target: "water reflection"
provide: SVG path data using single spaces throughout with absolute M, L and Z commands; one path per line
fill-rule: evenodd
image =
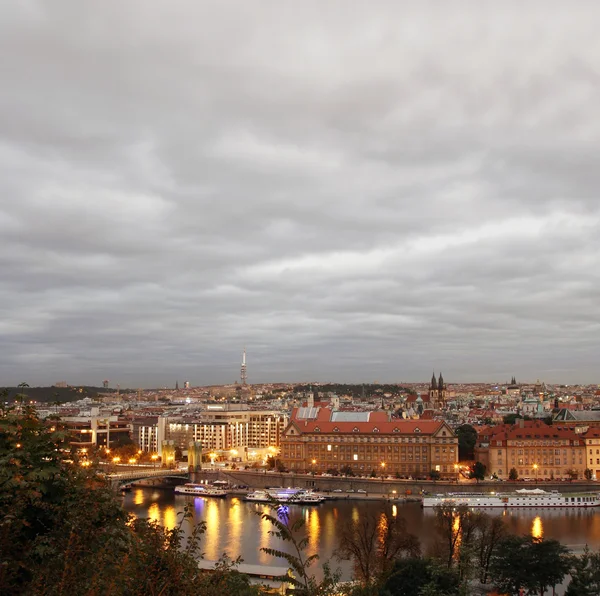
M 165 507 L 164 511 L 163 524 L 165 528 L 169 529 L 173 529 L 177 524 L 177 513 L 174 507 L 172 505 Z
M 271 557 L 265 553 L 261 549 L 270 547 L 272 542 L 271 537 L 268 532 L 272 530 L 271 523 L 261 517 L 259 522 L 260 538 L 258 555 L 259 563 L 263 564 L 267 564 L 271 561 Z M 268 507 L 264 506 L 262 509 L 262 513 L 268 513 Z
M 279 565 L 283 562 L 261 552 L 260 547 L 285 548 L 289 546 L 268 533 L 273 529 L 270 523 L 259 516 L 256 512 L 269 512 L 268 506 L 245 502 L 238 498 L 221 499 L 177 497 L 171 492 L 152 489 L 136 489 L 124 497 L 124 509 L 140 518 L 147 518 L 172 528 L 187 503 L 192 506 L 193 523 L 207 522 L 207 533 L 202 537 L 201 548 L 207 559 L 216 560 L 224 551 L 233 557 L 241 556 L 247 563 Z M 340 500 L 328 502 L 316 507 L 290 506 L 290 524 L 301 516 L 306 522 L 304 530 L 308 536 L 310 553 L 318 551 L 320 564 L 330 558 L 338 547 L 341 528 L 351 520 L 357 521 L 368 511 L 379 517 L 384 510 L 405 519 L 408 531 L 419 537 L 423 551 L 429 550 L 436 543 L 435 518 L 431 509 L 421 509 L 418 503 L 396 504 Z M 566 546 L 587 544 L 594 550 L 600 548 L 600 508 L 594 509 L 532 509 L 514 510 L 489 509 L 484 513 L 502 517 L 510 533 L 559 539 Z M 344 578 L 349 578 L 351 571 L 350 564 L 343 563 Z M 184 522 L 184 531 L 188 532 L 192 529 Z
M 320 525 L 320 517 L 317 508 L 306 508 L 307 529 L 308 537 L 309 537 L 308 548 L 309 554 L 318 553 L 319 549 Z
M 205 507 L 206 535 L 205 533 L 205 558 L 212 560 L 217 560 L 222 553 L 220 551 L 220 520 L 219 503 L 213 499 L 207 499 Z
M 228 524 L 229 536 L 230 538 L 227 545 L 227 552 L 239 552 L 241 549 L 242 521 L 242 504 L 239 498 L 233 498 L 230 502 L 229 520 Z
M 531 530 L 531 534 L 533 538 L 539 539 L 543 538 L 543 528 L 542 521 L 540 516 L 536 516 L 533 521 Z
M 160 521 L 160 508 L 157 502 L 153 503 L 152 503 L 148 509 L 148 517 L 151 521 L 159 523 Z

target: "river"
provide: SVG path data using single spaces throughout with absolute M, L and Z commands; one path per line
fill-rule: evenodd
M 206 560 L 217 560 L 224 552 L 233 558 L 241 556 L 246 563 L 257 564 L 284 565 L 282 561 L 273 558 L 261 551 L 261 547 L 280 547 L 279 541 L 268 534 L 272 526 L 260 517 L 259 513 L 267 510 L 266 505 L 245 502 L 240 498 L 231 496 L 224 499 L 195 497 L 174 494 L 172 490 L 145 488 L 134 488 L 124 499 L 124 509 L 140 518 L 149 518 L 168 528 L 174 527 L 181 518 L 185 505 L 193 505 L 193 522 L 206 521 L 206 531 L 202 540 L 202 551 Z M 390 504 L 380 501 L 355 501 L 339 500 L 326 502 L 317 506 L 290 506 L 290 517 L 292 521 L 303 515 L 308 536 L 308 554 L 319 553 L 319 564 L 332 558 L 338 545 L 339 528 L 350 520 L 357 519 L 368 511 L 378 513 L 387 510 L 406 519 L 407 530 L 419 537 L 424 551 L 433 544 L 435 537 L 433 510 L 422 509 L 418 503 Z M 531 534 L 537 537 L 554 538 L 579 551 L 586 543 L 593 549 L 600 549 L 600 508 L 594 509 L 530 509 L 505 511 L 493 510 L 489 513 L 503 516 L 511 532 L 518 534 Z M 344 579 L 350 579 L 351 572 L 350 563 L 334 561 L 334 566 L 341 569 Z

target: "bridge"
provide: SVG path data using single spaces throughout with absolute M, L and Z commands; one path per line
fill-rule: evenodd
M 115 489 L 125 484 L 140 480 L 144 480 L 154 478 L 168 480 L 172 482 L 176 480 L 186 479 L 190 478 L 187 470 L 171 469 L 153 469 L 143 468 L 133 469 L 129 468 L 124 471 L 111 473 L 106 476 Z

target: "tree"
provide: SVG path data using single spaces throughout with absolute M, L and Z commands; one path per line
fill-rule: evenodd
M 437 546 L 439 550 L 437 554 L 449 569 L 453 566 L 454 561 L 458 559 L 458 549 L 462 539 L 464 525 L 468 524 L 467 519 L 474 514 L 469 509 L 467 505 L 462 504 L 458 505 L 451 501 L 446 503 L 439 505 L 434 508 L 435 518 L 435 527 L 440 540 Z
M 353 475 L 354 477 L 354 473 L 351 467 L 352 466 L 346 465 L 341 467 L 340 472 L 343 475 L 352 477 Z
M 476 480 L 478 482 L 485 479 L 486 466 L 482 462 L 477 461 L 472 465 L 470 470 L 469 477 Z
M 523 537 L 511 535 L 502 540 L 495 554 L 493 555 L 490 567 L 490 575 L 497 589 L 501 592 L 507 593 L 511 595 L 518 595 L 521 589 L 528 585 L 528 573 L 526 552 L 528 537 Z
M 584 475 L 585 479 L 589 481 L 592 480 L 593 474 L 592 470 L 588 468 L 586 468 L 584 472 Z
M 516 481 L 518 478 L 518 473 L 517 469 L 513 467 L 513 468 L 510 469 L 509 474 L 509 480 L 514 481 Z
M 396 596 L 410 596 L 430 594 L 445 595 L 458 594 L 459 586 L 459 580 L 457 574 L 452 570 L 441 568 L 431 559 L 412 557 L 395 561 L 388 576 L 384 578 L 382 583 L 381 594 L 388 594 Z
M 429 471 L 429 476 L 431 480 L 435 481 L 439 480 L 441 475 L 439 471 L 433 469 Z
M 565 576 L 569 573 L 571 564 L 571 558 L 569 549 L 556 540 L 550 539 L 544 539 L 538 540 L 534 539 L 532 542 L 532 564 L 530 570 L 532 582 L 530 589 L 535 589 L 536 585 L 539 590 L 540 596 L 543 596 L 547 588 L 554 587 L 563 580 Z
M 571 468 L 567 470 L 566 469 L 566 473 L 569 477 L 570 482 L 571 481 L 578 478 L 578 471 L 575 469 Z
M 600 592 L 600 552 L 591 553 L 586 545 L 583 555 L 572 558 L 572 567 L 570 573 L 571 577 L 571 581 L 564 596 L 597 596 Z
M 524 588 L 532 593 L 536 592 L 543 596 L 547 588 L 552 587 L 561 582 L 570 570 L 571 560 L 568 549 L 555 540 L 536 539 L 529 536 L 508 536 L 500 543 L 491 565 L 491 574 L 495 584 L 498 588 L 511 594 L 518 594 L 520 589 Z
M 379 515 L 371 512 L 361 516 L 359 519 L 344 526 L 340 538 L 340 544 L 337 554 L 338 558 L 351 560 L 353 564 L 356 578 L 364 585 L 370 584 L 378 577 L 388 572 L 392 566 L 394 561 L 404 556 L 416 556 L 421 553 L 418 539 L 413 535 L 407 532 L 405 520 L 401 517 L 394 517 L 390 511 L 386 511 Z
M 499 543 L 503 540 L 507 533 L 506 525 L 501 517 L 484 515 L 480 517 L 479 534 L 477 545 L 478 564 L 480 572 L 480 580 L 483 584 L 487 583 L 491 561 L 497 550 Z
M 467 424 L 463 424 L 456 429 L 456 434 L 458 438 L 459 459 L 460 461 L 471 460 L 474 458 L 474 449 L 477 439 L 477 430 L 471 425 Z

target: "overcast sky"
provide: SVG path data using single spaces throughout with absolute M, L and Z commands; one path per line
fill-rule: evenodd
M 0 384 L 59 382 L 143 386 L 228 383 L 238 379 L 242 348 L 247 346 L 249 382 L 314 380 L 348 382 L 424 381 L 440 369 L 448 382 L 523 380 L 599 382 L 600 336 L 600 40 L 598 3 L 518 4 L 518 12 L 496 2 L 456 6 L 370 2 L 284 2 L 19 1 L 0 6 Z

